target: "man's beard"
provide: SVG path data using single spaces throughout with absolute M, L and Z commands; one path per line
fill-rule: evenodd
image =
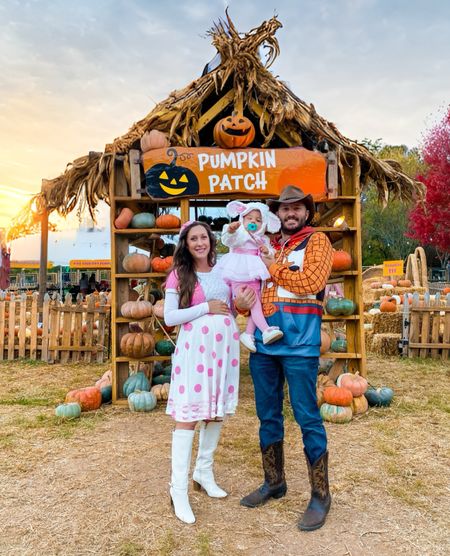
M 294 228 L 286 228 L 282 222 L 281 228 L 281 232 L 286 235 L 293 235 L 297 233 L 305 226 L 307 217 L 298 220 L 298 225 Z M 289 219 L 292 220 L 294 219 Z

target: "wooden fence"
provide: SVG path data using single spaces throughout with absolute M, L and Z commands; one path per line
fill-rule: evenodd
M 105 295 L 91 295 L 84 301 L 80 294 L 73 303 L 71 294 L 67 294 L 63 303 L 58 293 L 51 296 L 45 294 L 43 306 L 39 309 L 37 292 L 31 295 L 24 293 L 18 296 L 1 292 L 0 297 L 0 360 L 13 360 L 19 358 L 38 359 L 49 362 L 102 362 L 109 357 L 110 309 Z
M 411 306 L 408 302 L 404 302 L 402 353 L 410 357 L 431 358 L 447 360 L 449 356 L 450 344 L 450 294 L 444 297 L 437 293 L 433 300 L 427 292 L 421 300 L 416 292 L 412 297 Z

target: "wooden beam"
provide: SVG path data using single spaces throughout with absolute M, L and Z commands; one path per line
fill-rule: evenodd
M 42 307 L 47 287 L 47 274 L 48 252 L 48 212 L 46 209 L 41 217 L 41 226 L 40 249 L 39 283 L 39 298 L 38 303 L 39 307 Z M 41 191 L 45 189 L 47 180 L 42 180 Z
M 232 89 L 222 97 L 209 109 L 199 118 L 197 125 L 197 131 L 201 130 L 223 110 L 230 104 L 233 102 L 235 94 L 234 89 Z
M 294 141 L 284 130 L 277 126 L 275 130 L 275 134 L 289 147 L 298 146 Z M 263 113 L 264 122 L 268 123 L 269 118 L 266 112 L 264 112 L 263 107 L 255 100 L 253 99 L 248 103 L 250 107 L 260 118 Z

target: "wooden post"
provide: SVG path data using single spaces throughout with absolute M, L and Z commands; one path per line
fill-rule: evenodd
M 41 217 L 41 238 L 40 255 L 39 278 L 39 299 L 38 303 L 39 307 L 42 307 L 47 287 L 47 273 L 48 251 L 48 212 L 46 208 Z M 42 180 L 41 191 L 42 193 L 45 189 L 47 180 Z

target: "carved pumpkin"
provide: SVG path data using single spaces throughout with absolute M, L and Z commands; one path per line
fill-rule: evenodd
M 332 297 L 327 300 L 325 308 L 327 313 L 333 316 L 338 316 L 342 315 L 346 316 L 351 315 L 355 312 L 356 307 L 355 303 L 351 300 L 346 298 L 340 297 Z
M 148 412 L 154 409 L 157 405 L 157 401 L 156 397 L 154 393 L 149 391 L 133 391 L 128 397 L 128 403 L 129 407 L 132 412 Z
M 229 116 L 218 121 L 215 126 L 213 134 L 215 143 L 222 148 L 240 148 L 245 147 L 251 144 L 255 137 L 255 129 L 253 123 L 243 115 L 233 112 L 232 116 Z
M 125 256 L 122 262 L 123 269 L 127 272 L 132 273 L 144 273 L 149 271 L 150 267 L 150 259 L 147 255 L 136 252 L 135 253 L 129 254 Z
M 94 387 L 89 387 L 77 389 L 68 392 L 65 398 L 65 403 L 72 402 L 78 402 L 81 407 L 81 411 L 87 411 L 94 410 L 98 409 L 101 405 L 102 400 L 100 391 L 97 387 L 93 386 Z
M 353 414 L 352 410 L 350 406 L 346 407 L 338 406 L 328 403 L 324 403 L 320 408 L 320 414 L 323 420 L 326 421 L 342 424 L 343 423 L 347 423 L 351 421 Z
M 156 385 L 151 388 L 151 392 L 154 393 L 158 401 L 164 401 L 168 399 L 170 385 L 167 383 L 163 383 L 165 384 L 160 384 Z
M 125 208 L 122 208 L 119 214 L 115 220 L 114 223 L 115 228 L 120 229 L 126 229 L 130 224 L 133 218 L 134 214 L 132 210 L 127 207 L 123 207 Z
M 185 196 L 193 196 L 199 193 L 199 181 L 193 171 L 186 167 L 176 165 L 178 154 L 175 148 L 170 148 L 166 151 L 168 156 L 173 156 L 172 160 L 169 164 L 165 163 L 158 163 L 148 169 L 145 174 L 146 184 L 146 190 L 149 196 L 153 198 L 167 198 Z
M 351 392 L 354 397 L 358 397 L 363 395 L 367 391 L 368 387 L 368 383 L 366 379 L 357 373 L 344 373 L 339 376 L 337 380 L 337 385 L 347 389 Z
M 168 148 L 169 142 L 166 135 L 162 132 L 157 130 L 151 130 L 146 132 L 145 132 L 140 141 L 140 144 L 142 152 L 146 152 L 152 149 Z
M 135 229 L 146 228 L 153 228 L 155 225 L 155 218 L 154 214 L 146 212 L 142 212 L 134 215 L 131 221 L 130 227 Z
M 79 418 L 81 413 L 81 405 L 77 402 L 71 402 L 58 405 L 55 410 L 55 414 L 57 417 L 70 420 L 71 419 Z
M 352 402 L 353 396 L 351 392 L 345 388 L 337 386 L 330 386 L 324 389 L 324 401 L 329 404 L 341 406 L 350 406 Z
M 333 250 L 333 256 L 332 271 L 334 272 L 350 270 L 352 266 L 352 259 L 351 254 L 347 252 L 342 250 Z
M 410 280 L 404 279 L 398 281 L 398 285 L 399 287 L 403 287 L 408 288 L 412 286 L 412 284 Z
M 138 320 L 150 317 L 153 311 L 153 305 L 148 301 L 139 299 L 136 301 L 130 301 L 126 302 L 122 305 L 120 310 L 123 317 L 130 318 Z
M 366 413 L 368 410 L 368 402 L 365 396 L 361 395 L 353 398 L 351 407 L 353 412 L 353 415 L 358 415 Z
M 136 359 L 139 359 L 151 355 L 155 346 L 155 341 L 153 337 L 150 333 L 137 333 L 131 332 L 126 334 L 121 338 L 120 345 L 120 351 L 124 356 Z
M 331 344 L 331 340 L 330 336 L 325 330 L 321 330 L 321 339 L 320 354 L 323 354 L 328 352 L 330 348 Z
M 173 261 L 173 257 L 169 256 L 164 258 L 160 257 L 154 257 L 151 261 L 151 266 L 154 272 L 166 272 L 171 268 Z
M 171 214 L 161 214 L 156 220 L 156 227 L 164 229 L 179 228 L 181 224 L 181 220 L 175 215 Z

